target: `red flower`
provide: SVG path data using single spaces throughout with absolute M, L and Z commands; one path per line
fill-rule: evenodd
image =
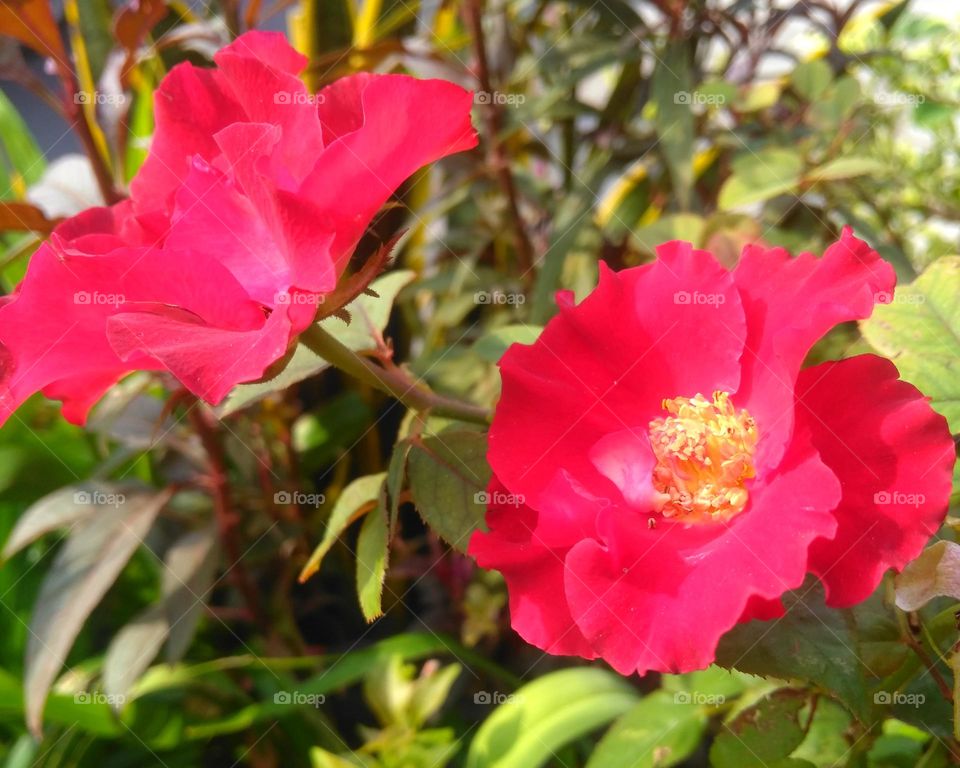
M 781 594 L 800 585 L 808 571 L 820 576 L 830 605 L 847 606 L 867 598 L 888 568 L 900 568 L 917 555 L 945 516 L 956 452 L 945 422 L 914 387 L 899 380 L 895 365 L 872 354 L 800 369 L 811 346 L 835 324 L 869 316 L 879 293 L 893 291 L 893 268 L 847 230 L 820 260 L 807 253 L 793 260 L 781 249 L 746 248 L 736 269 L 728 272 L 708 253 L 676 241 L 660 247 L 656 263 L 616 273 L 603 269 L 598 288 L 577 307 L 566 293 L 559 296 L 560 311 L 533 346 L 513 345 L 501 360 L 503 391 L 490 434 L 489 459 L 495 475 L 490 487 L 489 532 L 476 532 L 469 550 L 481 566 L 502 570 L 508 586 L 513 626 L 527 641 L 551 653 L 604 659 L 621 673 L 694 670 L 711 663 L 720 636 L 740 621 L 782 615 Z
M 132 198 L 110 209 L 92 209 L 61 225 L 32 258 L 26 277 L 13 295 L 0 301 L 0 424 L 28 396 L 37 391 L 64 401 L 64 416 L 81 423 L 92 405 L 118 378 L 135 369 L 168 370 L 196 395 L 216 404 L 235 384 L 260 378 L 269 365 L 284 355 L 293 338 L 312 322 L 321 296 L 333 288 L 369 222 L 395 189 L 417 169 L 443 156 L 476 146 L 476 136 L 470 122 L 471 95 L 452 83 L 393 75 L 355 74 L 311 96 L 297 76 L 307 63 L 278 33 L 249 32 L 216 54 L 216 70 L 177 65 L 156 92 L 156 129 L 149 157 L 131 185 Z

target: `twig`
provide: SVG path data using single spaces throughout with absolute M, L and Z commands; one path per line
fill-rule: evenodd
M 255 586 L 242 562 L 243 553 L 237 530 L 238 517 L 231 511 L 230 488 L 223 448 L 215 426 L 201 404 L 194 404 L 188 411 L 190 420 L 206 451 L 210 464 L 215 516 L 219 528 L 221 541 L 228 558 L 228 572 L 236 587 L 240 591 L 255 622 L 261 627 L 267 627 L 266 618 L 262 611 L 258 593 Z
M 482 407 L 435 393 L 413 378 L 403 369 L 389 361 L 378 364 L 348 348 L 328 333 L 319 324 L 315 324 L 299 337 L 311 350 L 341 370 L 379 390 L 391 395 L 409 408 L 416 411 L 429 411 L 435 414 L 486 425 L 490 419 L 489 411 Z
M 502 117 L 500 106 L 494 97 L 482 21 L 482 0 L 466 0 L 466 14 L 472 37 L 477 61 L 477 76 L 481 90 L 489 96 L 484 109 L 488 135 L 487 148 L 488 162 L 495 172 L 503 193 L 506 198 L 508 215 L 513 232 L 520 269 L 526 275 L 534 266 L 534 253 L 519 210 L 519 200 L 506 151 L 501 139 Z

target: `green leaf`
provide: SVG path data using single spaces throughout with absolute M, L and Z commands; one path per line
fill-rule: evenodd
M 6 560 L 42 536 L 55 530 L 69 528 L 100 512 L 100 506 L 93 502 L 97 499 L 121 499 L 127 490 L 120 486 L 98 483 L 85 483 L 59 489 L 44 497 L 32 505 L 20 516 L 3 549 L 2 559 Z
M 693 185 L 694 125 L 695 121 L 692 109 L 691 94 L 694 89 L 690 68 L 690 54 L 686 45 L 672 41 L 660 55 L 652 76 L 651 98 L 656 107 L 655 123 L 660 147 L 669 169 L 675 196 L 682 210 L 689 210 Z
M 807 693 L 793 689 L 780 689 L 738 715 L 732 722 L 724 724 L 710 749 L 710 763 L 716 768 L 766 768 L 786 759 L 803 741 L 805 731 L 799 720 L 801 711 L 807 702 Z
M 937 542 L 922 552 L 918 558 L 908 564 L 895 579 L 896 606 L 904 611 L 916 611 L 932 599 L 941 596 L 948 596 L 960 601 L 960 545 L 953 542 L 943 540 Z
M 496 670 L 495 666 L 478 654 L 474 654 L 451 639 L 433 634 L 409 633 L 388 638 L 369 647 L 342 654 L 332 654 L 312 662 L 328 664 L 328 669 L 299 683 L 296 690 L 305 696 L 327 695 L 358 682 L 371 673 L 371 669 L 387 662 L 391 656 L 398 656 L 407 661 L 452 654 L 475 669 Z M 204 717 L 202 721 L 188 727 L 187 738 L 207 739 L 213 736 L 245 730 L 257 723 L 276 719 L 296 711 L 296 706 L 271 700 L 253 704 L 219 718 Z M 245 668 L 263 668 L 266 662 L 258 656 L 241 657 Z M 224 660 L 219 660 L 198 666 L 205 675 Z M 283 659 L 287 663 L 299 660 Z
M 717 653 L 717 664 L 753 674 L 815 683 L 841 701 L 863 721 L 869 721 L 873 713 L 873 693 L 887 677 L 898 672 L 910 657 L 908 649 L 901 643 L 898 626 L 878 593 L 854 609 L 842 610 L 829 608 L 824 604 L 822 590 L 811 578 L 801 589 L 784 594 L 785 615 L 774 623 L 755 621 L 738 625 L 721 639 Z
M 792 753 L 795 758 L 807 760 L 820 768 L 831 768 L 845 764 L 845 759 L 850 752 L 852 739 L 846 737 L 854 731 L 850 728 L 853 722 L 851 714 L 838 703 L 824 696 L 820 696 L 815 702 L 812 722 L 807 727 L 807 733 L 800 747 Z
M 490 362 L 497 362 L 511 345 L 515 343 L 530 345 L 535 342 L 543 330 L 542 326 L 522 324 L 513 324 L 499 327 L 482 335 L 473 345 L 473 350 L 482 358 Z
M 638 248 L 649 253 L 653 253 L 656 246 L 671 240 L 682 240 L 696 244 L 700 244 L 706 228 L 706 221 L 700 216 L 693 214 L 677 214 L 664 216 L 651 224 L 643 227 L 637 227 L 631 230 L 631 238 Z
M 809 101 L 815 101 L 823 95 L 829 87 L 833 80 L 833 73 L 829 64 L 824 59 L 815 59 L 800 64 L 794 71 L 791 78 L 794 89 L 805 99 Z
M 817 168 L 807 172 L 804 178 L 805 183 L 812 183 L 826 181 L 843 180 L 859 176 L 880 174 L 888 170 L 888 166 L 873 158 L 865 157 L 849 156 L 837 158 Z
M 385 484 L 389 502 L 389 529 L 388 536 L 392 538 L 395 534 L 399 515 L 400 499 L 407 469 L 407 463 L 411 446 L 410 441 L 404 440 L 394 445 Z
M 491 474 L 486 458 L 486 436 L 478 432 L 445 432 L 439 435 L 423 438 L 413 442 L 408 459 L 408 474 L 413 498 L 422 517 L 448 544 L 464 552 L 472 532 L 482 525 L 486 510 L 485 490 Z
M 185 535 L 173 543 L 164 556 L 160 602 L 151 606 L 124 627 L 111 641 L 104 660 L 102 674 L 104 691 L 117 702 L 123 702 L 132 686 L 154 659 L 166 641 L 168 645 L 167 661 L 173 662 L 183 655 L 201 616 L 207 593 L 213 581 L 216 563 L 217 533 L 215 527 L 210 526 Z
M 696 750 L 705 731 L 708 719 L 702 706 L 677 700 L 680 694 L 657 691 L 643 699 L 614 723 L 591 754 L 586 768 L 667 768 L 683 761 Z
M 796 191 L 802 177 L 803 161 L 798 151 L 779 148 L 764 149 L 758 153 L 741 154 L 734 162 L 734 171 L 732 176 L 725 181 L 719 192 L 718 206 L 722 210 L 729 210 L 764 201 L 781 194 Z
M 382 594 L 388 559 L 388 525 L 385 507 L 386 495 L 381 483 L 380 504 L 365 516 L 359 533 L 356 556 L 357 564 L 357 590 L 361 609 L 366 620 L 371 622 L 382 614 Z
M 108 737 L 118 735 L 122 729 L 117 722 L 108 704 L 102 701 L 92 700 L 82 694 L 64 693 L 52 693 L 48 697 L 44 714 L 45 721 L 71 728 L 75 727 L 87 733 Z M 0 712 L 4 715 L 21 715 L 24 709 L 24 692 L 19 680 L 4 670 L 0 669 Z
M 25 189 L 39 180 L 46 166 L 45 159 L 28 128 L 12 103 L 4 93 L 0 92 L 0 135 L 5 163 L 12 172 L 13 189 L 15 193 L 19 184 L 22 193 Z M 22 197 L 21 193 L 14 197 Z
M 79 31 L 83 38 L 91 72 L 95 81 L 100 81 L 108 57 L 114 44 L 111 36 L 112 20 L 112 8 L 107 0 L 77 0 L 77 7 L 79 14 Z
M 346 528 L 360 516 L 372 510 L 379 497 L 386 473 L 378 473 L 356 479 L 344 488 L 334 505 L 323 536 L 320 543 L 316 548 L 303 568 L 299 577 L 301 582 L 305 581 L 318 571 L 322 563 L 323 559 Z
M 392 270 L 373 281 L 369 287 L 378 295 L 374 296 L 363 294 L 346 306 L 351 318 L 349 324 L 344 324 L 339 318 L 328 318 L 320 323 L 326 330 L 344 345 L 356 351 L 372 349 L 376 348 L 375 336 L 384 330 L 388 322 L 393 304 L 401 290 L 415 279 L 416 273 L 411 270 Z
M 59 551 L 42 585 L 30 626 L 31 633 L 27 650 L 25 680 L 26 715 L 28 725 L 35 736 L 40 733 L 44 703 L 51 686 L 84 622 L 115 580 L 146 535 L 157 515 L 169 498 L 169 493 L 142 492 L 112 500 L 93 498 L 96 514 L 73 527 L 66 544 Z
M 415 273 L 409 270 L 397 270 L 388 273 L 373 281 L 369 287 L 377 296 L 363 294 L 346 306 L 351 318 L 349 325 L 337 317 L 328 317 L 319 324 L 344 345 L 355 351 L 370 349 L 375 345 L 373 333 L 381 333 L 386 326 L 396 297 L 400 290 L 414 279 Z M 280 370 L 268 372 L 268 377 L 252 384 L 241 384 L 233 389 L 219 410 L 220 417 L 224 417 L 236 412 L 272 394 L 276 393 L 317 374 L 329 367 L 329 363 L 302 343 L 297 343 L 291 355 Z
M 903 378 L 916 386 L 931 399 L 932 407 L 946 417 L 953 433 L 960 433 L 960 256 L 940 258 L 929 266 L 913 283 L 898 287 L 893 297 L 882 297 L 887 303 L 876 306 L 871 317 L 861 322 L 861 329 L 866 340 L 877 350 L 895 362 Z
M 572 668 L 548 674 L 521 688 L 487 718 L 479 728 L 470 746 L 465 768 L 537 768 L 547 763 L 559 748 L 591 732 L 631 709 L 637 702 L 639 697 L 632 687 L 620 676 L 599 668 Z
M 849 76 L 842 76 L 810 108 L 810 120 L 813 125 L 822 130 L 836 130 L 840 125 L 857 107 L 861 102 L 861 88 L 857 80 Z

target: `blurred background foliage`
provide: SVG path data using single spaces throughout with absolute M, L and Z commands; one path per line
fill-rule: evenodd
M 890 583 L 854 611 L 826 611 L 814 584 L 797 592 L 785 621 L 743 626 L 723 640 L 717 668 L 688 675 L 623 679 L 601 666 L 544 656 L 511 633 L 501 578 L 475 569 L 461 551 L 483 512 L 485 438 L 481 426 L 415 414 L 331 369 L 307 348 L 299 348 L 285 369 L 268 381 L 241 386 L 213 412 L 187 402 L 170 379 L 133 375 L 104 398 L 84 431 L 63 422 L 55 405 L 35 398 L 0 431 L 0 536 L 6 543 L 0 577 L 0 763 L 5 766 L 179 766 L 605 768 L 671 766 L 941 766 L 960 762 L 952 710 L 956 599 L 942 598 L 909 615 L 892 608 Z M 960 328 L 957 250 L 960 189 L 957 161 L 960 25 L 945 3 L 707 0 L 224 0 L 209 6 L 175 0 L 5 0 L 0 7 L 0 281 L 5 294 L 22 278 L 29 256 L 57 219 L 120 197 L 145 156 L 152 128 L 152 91 L 180 60 L 207 65 L 213 52 L 248 27 L 283 29 L 311 62 L 304 78 L 313 90 L 356 70 L 400 71 L 454 80 L 474 90 L 481 148 L 426 169 L 400 192 L 358 248 L 356 265 L 397 235 L 394 268 L 352 306 L 350 326 L 335 317 L 322 323 L 343 345 L 393 355 L 437 390 L 492 406 L 499 390 L 495 362 L 511 341 L 531 341 L 552 314 L 557 289 L 582 296 L 594 286 L 600 260 L 617 269 L 649 261 L 656 243 L 679 237 L 709 248 L 729 266 L 749 241 L 820 252 L 847 223 L 879 249 L 926 304 L 891 304 L 863 332 L 874 347 L 902 358 L 902 373 L 931 394 L 955 432 Z M 848 325 L 825 339 L 813 356 L 837 357 L 867 348 L 859 328 Z

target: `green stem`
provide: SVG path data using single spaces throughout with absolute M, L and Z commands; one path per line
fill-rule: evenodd
M 414 411 L 429 411 L 436 415 L 449 417 L 473 423 L 486 424 L 490 421 L 490 412 L 482 407 L 434 393 L 421 382 L 413 379 L 402 369 L 394 365 L 382 366 L 348 348 L 316 323 L 301 335 L 300 340 L 315 353 L 346 373 L 390 395 Z

